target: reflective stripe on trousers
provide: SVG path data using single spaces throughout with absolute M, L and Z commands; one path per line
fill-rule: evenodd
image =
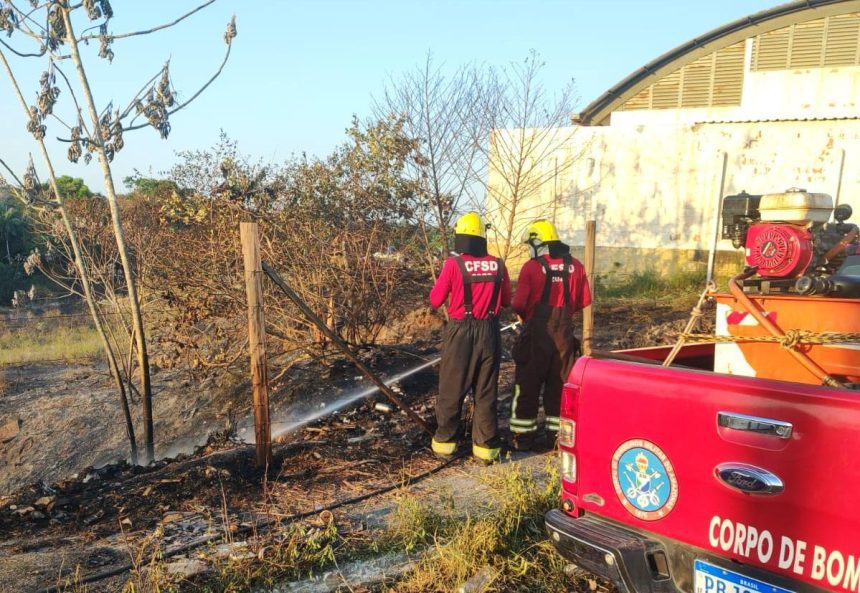
M 516 417 L 517 406 L 521 391 L 519 385 L 515 385 L 512 406 L 512 414 L 509 423 L 510 431 L 513 433 L 523 434 L 533 432 L 537 430 L 537 419 L 521 419 Z
M 454 454 L 456 450 L 457 444 L 456 442 L 439 442 L 434 438 L 431 442 L 431 448 L 434 453 L 438 455 L 442 455 L 449 456 Z
M 518 433 L 520 434 L 534 432 L 537 430 L 537 419 L 527 420 L 511 418 L 509 422 L 510 431 L 513 433 Z
M 491 448 L 483 447 L 473 443 L 472 453 L 475 458 L 485 461 L 493 461 L 499 458 L 500 452 L 500 448 Z

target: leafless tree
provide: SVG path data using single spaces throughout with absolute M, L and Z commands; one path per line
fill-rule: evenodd
M 420 188 L 416 213 L 428 255 L 433 251 L 432 232 L 437 230 L 442 248 L 448 244 L 450 226 L 455 213 L 469 208 L 484 212 L 492 224 L 489 240 L 504 259 L 511 255 L 525 226 L 533 219 L 551 215 L 561 193 L 559 181 L 579 156 L 569 151 L 572 129 L 567 126 L 576 100 L 572 80 L 555 95 L 545 88 L 540 79 L 544 65 L 537 54 L 532 51 L 524 61 L 499 69 L 483 65 L 462 67 L 449 74 L 428 55 L 424 63 L 412 71 L 390 81 L 381 99 L 374 102 L 376 114 L 397 113 L 405 117 L 406 131 L 420 142 L 418 157 L 408 171 Z
M 536 53 L 532 51 L 526 59 L 498 72 L 494 88 L 483 94 L 481 108 L 492 129 L 487 140 L 475 137 L 475 145 L 480 147 L 487 161 L 485 208 L 492 225 L 491 238 L 500 257 L 508 259 L 529 222 L 537 218 L 548 217 L 558 196 L 556 182 L 576 160 L 576 154 L 565 153 L 572 134 L 568 119 L 575 102 L 574 86 L 572 80 L 557 94 L 550 93 L 539 80 L 544 64 Z
M 473 65 L 464 66 L 448 75 L 442 66 L 435 63 L 432 54 L 428 53 L 423 64 L 389 82 L 382 96 L 374 102 L 374 112 L 379 119 L 391 114 L 404 117 L 404 132 L 419 142 L 416 158 L 410 162 L 408 173 L 419 189 L 416 204 L 416 223 L 421 231 L 430 272 L 436 275 L 433 253 L 440 249 L 444 255 L 449 246 L 449 235 L 453 217 L 464 203 L 479 201 L 474 192 L 483 190 L 479 181 L 485 170 L 485 158 L 475 138 L 487 138 L 490 122 L 484 111 L 476 108 L 482 101 L 492 79 L 490 70 Z
M 33 51 L 18 48 L 5 41 L 0 42 L 7 50 L 22 58 L 45 58 L 48 66 L 41 76 L 37 103 L 27 109 L 26 120 L 28 130 L 42 145 L 46 134 L 46 121 L 52 117 L 69 129 L 69 137 L 60 140 L 69 144 L 68 158 L 76 163 L 82 156 L 87 164 L 94 154 L 98 158 L 104 182 L 104 193 L 110 209 L 112 228 L 124 274 L 129 304 L 143 405 L 145 462 L 154 458 L 154 438 L 151 388 L 146 335 L 137 284 L 127 243 L 111 167 L 112 158 L 124 147 L 124 132 L 151 126 L 167 139 L 171 129 L 170 117 L 196 99 L 220 74 L 227 62 L 236 32 L 235 18 L 230 22 L 224 35 L 226 50 L 220 65 L 212 76 L 185 102 L 178 101 L 171 77 L 169 61 L 129 100 L 125 109 L 115 108 L 113 102 L 98 107 L 79 45 L 93 41 L 99 41 L 98 57 L 112 61 L 114 57 L 113 45 L 116 40 L 152 34 L 177 24 L 214 2 L 210 0 L 168 23 L 140 31 L 116 33 L 109 30 L 114 12 L 109 0 L 83 0 L 76 4 L 68 0 L 31 0 L 28 10 L 22 10 L 15 2 L 7 1 L 0 10 L 0 29 L 36 45 Z M 74 103 L 71 126 L 55 115 L 55 106 L 61 93 L 58 76 Z M 78 81 L 77 94 L 62 66 L 65 61 L 72 61 Z M 84 19 L 94 23 L 76 33 L 77 22 Z M 15 77 L 4 58 L 10 78 Z M 45 150 L 46 166 L 51 167 Z

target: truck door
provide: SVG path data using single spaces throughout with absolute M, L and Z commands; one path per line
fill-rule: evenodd
M 575 410 L 576 495 L 580 509 L 735 560 L 835 591 L 860 591 L 860 506 L 857 502 L 860 485 L 860 393 L 855 391 L 607 360 L 585 359 L 576 367 L 568 393 Z

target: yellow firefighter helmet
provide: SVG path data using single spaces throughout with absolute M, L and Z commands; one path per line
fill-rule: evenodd
M 486 227 L 483 220 L 479 214 L 475 212 L 470 212 L 463 215 L 457 220 L 454 230 L 455 234 L 476 236 L 477 237 L 486 238 Z
M 530 243 L 534 242 L 540 244 L 560 240 L 554 225 L 550 221 L 543 219 L 539 219 L 530 224 L 524 233 L 523 240 L 524 243 Z

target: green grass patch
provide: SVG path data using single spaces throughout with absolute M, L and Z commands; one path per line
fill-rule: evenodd
M 40 362 L 40 361 L 73 360 L 96 356 L 101 353 L 102 347 L 99 337 L 94 328 L 83 324 L 69 324 L 55 319 L 32 319 L 25 324 L 15 323 L 4 329 L 0 326 L 0 365 Z
M 652 271 L 634 272 L 628 275 L 617 275 L 610 273 L 597 276 L 595 292 L 599 299 L 656 299 L 669 296 L 675 297 L 700 293 L 705 288 L 705 272 L 677 272 L 668 276 L 663 276 Z

